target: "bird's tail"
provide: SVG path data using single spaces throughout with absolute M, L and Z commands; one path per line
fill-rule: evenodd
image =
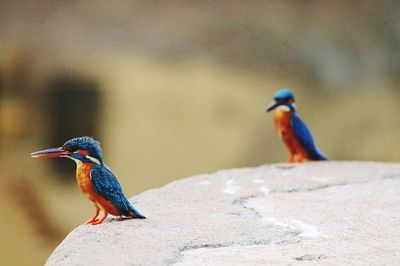
M 146 217 L 144 216 L 138 211 L 134 208 L 132 204 L 128 201 L 127 203 L 128 207 L 129 216 L 133 217 L 131 218 L 140 219 L 146 219 Z
M 329 160 L 329 158 L 317 148 L 316 150 L 317 160 Z

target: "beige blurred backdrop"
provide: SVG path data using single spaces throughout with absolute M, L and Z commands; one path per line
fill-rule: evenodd
M 29 157 L 30 152 L 61 145 L 69 138 L 90 134 L 101 141 L 106 163 L 114 170 L 128 197 L 148 189 L 159 187 L 171 181 L 200 173 L 212 172 L 222 168 L 250 167 L 262 164 L 286 161 L 287 153 L 274 131 L 271 114 L 266 114 L 263 109 L 272 99 L 274 92 L 283 87 L 292 88 L 296 96 L 299 113 L 309 126 L 319 147 L 333 160 L 362 160 L 397 161 L 400 156 L 399 119 L 400 5 L 397 1 L 176 1 L 47 1 L 1 0 L 0 5 L 0 165 L 2 170 L 0 181 L 0 265 L 40 265 L 68 232 L 91 217 L 95 211 L 74 182 L 75 164 L 67 159 L 37 160 Z

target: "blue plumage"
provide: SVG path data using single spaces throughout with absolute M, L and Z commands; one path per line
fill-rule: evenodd
M 64 157 L 69 158 L 75 161 L 77 165 L 76 175 L 78 184 L 82 191 L 93 203 L 96 210 L 95 215 L 86 223 L 92 225 L 101 224 L 106 218 L 109 213 L 118 216 L 123 216 L 142 219 L 146 218 L 138 212 L 123 194 L 121 186 L 112 172 L 104 163 L 100 143 L 90 137 L 79 137 L 66 141 L 62 147 L 48 149 L 32 153 L 31 156 L 38 158 L 51 158 Z M 102 218 L 97 218 L 101 212 Z
M 328 158 L 317 148 L 315 144 L 312 136 L 311 133 L 304 122 L 299 117 L 296 112 L 294 112 L 291 118 L 292 128 L 296 137 L 308 154 L 312 160 L 328 160 Z
M 90 137 L 84 136 L 86 137 L 79 137 L 71 139 L 65 142 L 62 148 L 68 151 L 70 151 L 74 152 L 78 150 L 84 150 L 88 152 L 90 156 L 97 159 L 102 165 L 103 163 L 103 159 L 102 150 L 99 142 Z M 81 158 L 84 159 L 86 158 Z
M 279 90 L 274 96 L 274 100 L 280 102 L 278 101 L 286 100 L 290 100 L 290 99 L 294 101 L 295 100 L 294 95 L 291 90 L 290 90 L 286 88 Z
M 120 185 L 118 181 L 114 175 L 111 171 L 106 165 L 102 165 L 94 164 L 92 170 L 90 174 L 94 190 L 100 195 L 110 202 L 125 216 L 130 217 L 134 216 L 136 218 L 146 218 L 138 212 L 126 198 L 123 193 Z
M 266 107 L 266 112 L 276 110 L 274 117 L 276 128 L 288 148 L 290 153 L 289 162 L 299 162 L 303 161 L 303 157 L 310 160 L 329 160 L 316 146 L 311 133 L 304 122 L 301 120 L 296 111 L 294 94 L 288 89 L 280 89 L 274 96 L 274 101 Z

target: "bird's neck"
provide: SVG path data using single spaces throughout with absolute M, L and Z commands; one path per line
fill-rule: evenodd
M 289 125 L 290 123 L 290 118 L 292 114 L 292 113 L 289 107 L 285 106 L 283 107 L 279 106 L 281 107 L 276 108 L 274 112 L 274 118 L 277 128 L 280 128 L 282 124 L 286 124 Z
M 295 110 L 295 105 L 293 104 L 289 106 L 287 105 L 282 105 L 278 106 L 275 110 L 275 114 L 286 113 L 293 113 L 297 110 Z

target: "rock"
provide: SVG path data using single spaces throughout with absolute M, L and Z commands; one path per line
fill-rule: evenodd
M 354 264 L 359 265 L 398 265 L 400 258 L 400 164 L 360 162 L 324 162 L 294 165 L 278 164 L 250 168 L 226 170 L 179 180 L 158 189 L 149 190 L 132 199 L 136 207 L 147 216 L 147 220 L 124 220 L 113 218 L 98 226 L 82 225 L 69 234 L 48 259 L 47 265 L 281 265 L 305 263 L 332 265 Z

